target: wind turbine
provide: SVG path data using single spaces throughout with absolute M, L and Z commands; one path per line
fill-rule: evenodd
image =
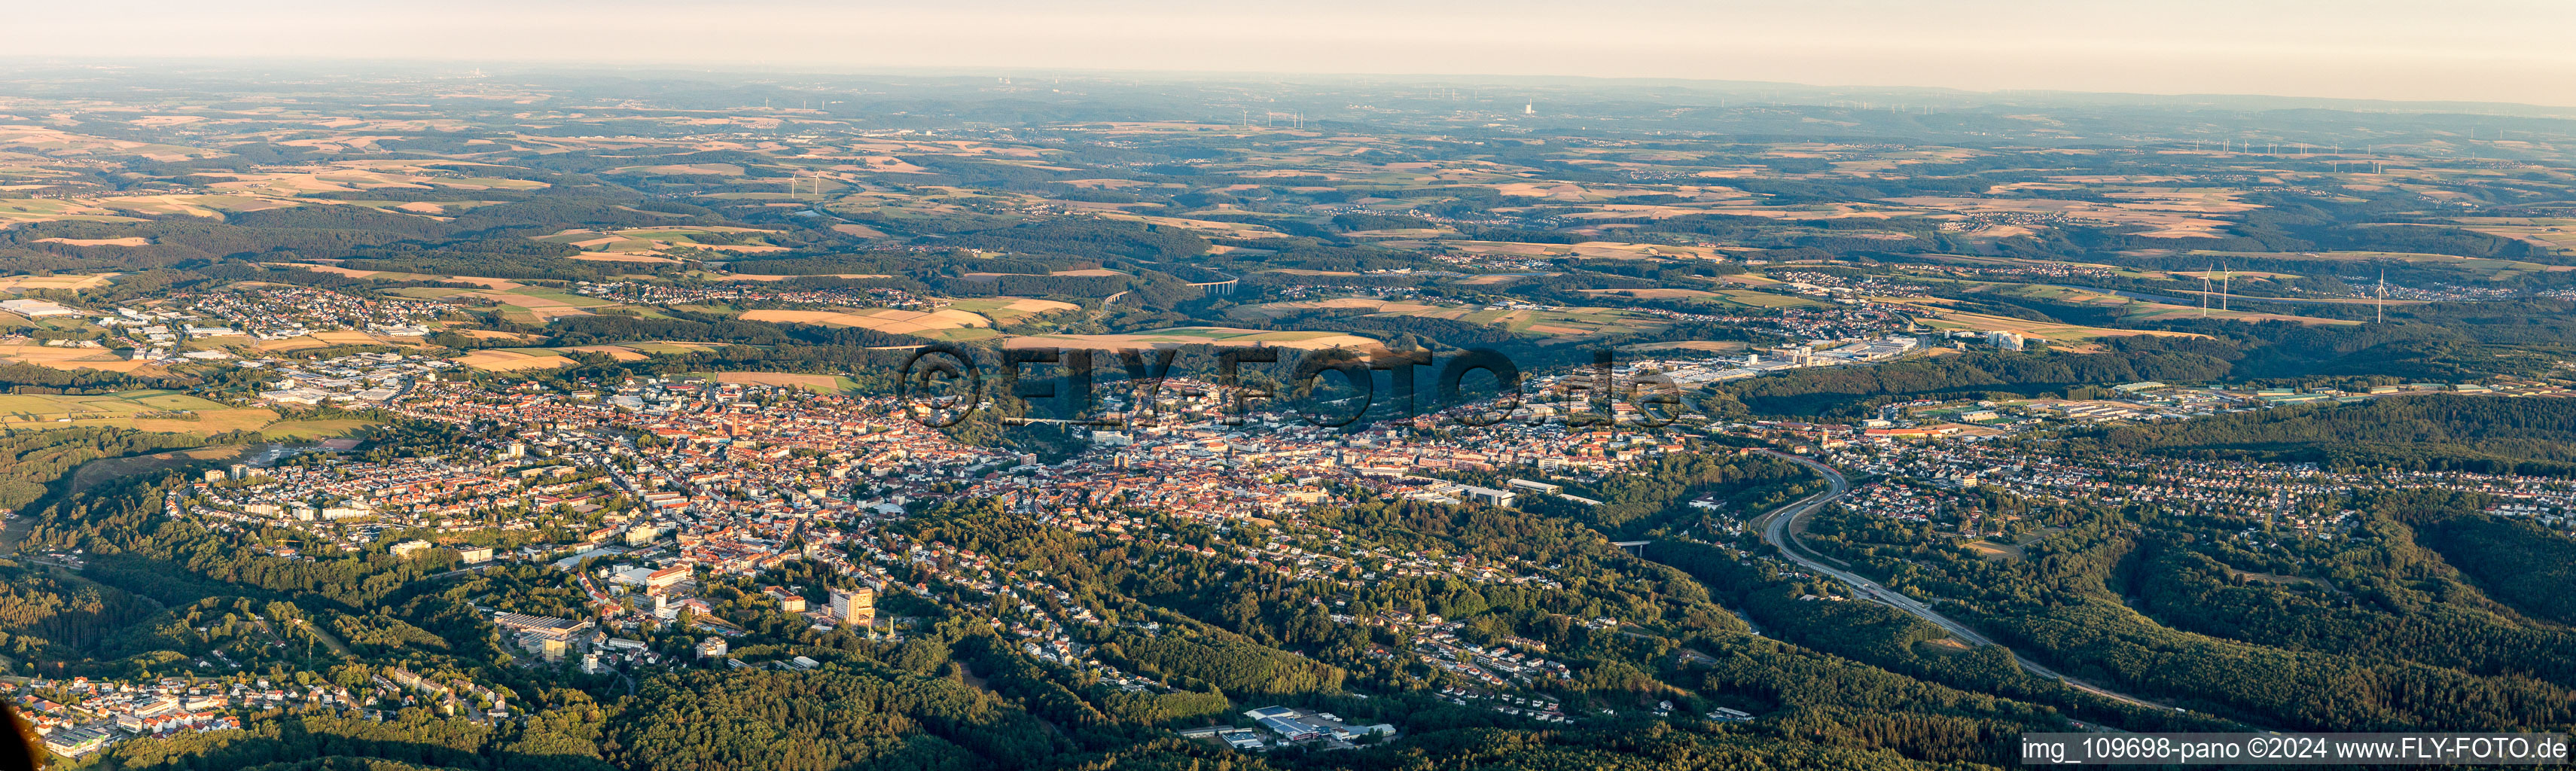
M 2377 284 L 2377 300 L 2375 304 L 2375 323 L 2384 323 L 2385 289 L 2385 269 L 2383 265 Z

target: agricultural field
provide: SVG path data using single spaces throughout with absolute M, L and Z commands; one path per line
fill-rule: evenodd
M 0 199 L 0 224 L 16 224 L 61 221 L 92 222 L 141 222 L 140 218 L 124 215 L 113 209 L 67 199 Z
M 0 148 L 22 149 L 28 152 L 67 156 L 127 156 L 165 162 L 219 157 L 226 154 L 213 150 L 179 145 L 111 139 L 68 132 L 55 128 L 32 125 L 0 125 Z
M 552 369 L 575 366 L 576 362 L 551 349 L 528 349 L 542 353 L 517 351 L 506 349 L 485 349 L 472 352 L 450 359 L 460 364 L 477 369 L 493 372 Z
M 2558 253 L 2576 252 L 2576 218 L 2486 217 L 2466 217 L 2452 220 L 2465 229 L 2525 242 Z
M 947 330 L 970 329 L 988 330 L 993 321 L 983 315 L 963 310 L 950 308 L 933 311 L 918 311 L 894 309 L 865 309 L 846 311 L 818 311 L 763 309 L 747 311 L 740 316 L 743 320 L 782 323 L 811 324 L 824 326 L 867 329 L 894 334 L 922 335 Z
M 1986 268 L 2014 268 L 2048 271 L 2060 270 L 2093 273 L 2138 280 L 2164 280 L 2183 274 L 2130 268 L 2108 264 L 2062 260 L 2047 260 L 1981 255 L 1938 254 L 1921 256 L 1942 265 L 1959 265 Z M 1896 264 L 1889 267 L 1901 271 L 1946 275 L 1923 266 Z M 2248 275 L 2246 271 L 2238 271 L 2237 275 Z
M 2133 335 L 2147 335 L 2189 337 L 2206 337 L 2200 334 L 2159 330 L 2118 329 L 2024 319 L 1950 309 L 1942 306 L 1946 301 L 1936 298 L 1872 298 L 1877 301 L 1909 306 L 1922 312 L 1914 318 L 1918 323 L 1936 330 L 2008 331 L 2054 343 L 2083 343 L 2106 337 Z
M 952 300 L 946 307 L 929 311 L 894 309 L 803 310 L 759 309 L 740 312 L 739 318 L 749 321 L 804 324 L 863 329 L 949 341 L 985 340 L 999 335 L 992 328 L 998 323 L 1012 323 L 1034 315 L 1080 309 L 1076 304 L 1058 301 L 1015 297 L 983 297 Z
M 234 349 L 252 354 L 288 352 L 346 345 L 382 345 L 402 347 L 415 347 L 427 345 L 422 338 L 379 335 L 356 331 L 324 331 L 296 337 L 278 339 L 258 340 L 247 336 L 204 338 L 191 344 L 206 343 L 214 347 Z
M 207 187 L 238 195 L 292 199 L 309 193 L 347 193 L 386 190 L 423 191 L 440 190 L 473 191 L 489 190 L 524 191 L 546 188 L 548 183 L 530 180 L 474 175 L 469 170 L 494 167 L 462 163 L 433 166 L 396 161 L 355 161 L 329 166 L 305 167 L 286 170 L 226 173 L 202 172 L 194 176 Z
M 188 217 L 220 221 L 230 214 L 322 205 L 350 205 L 434 219 L 489 203 L 485 201 L 440 202 L 348 201 L 302 197 L 313 194 L 345 194 L 376 190 L 407 191 L 432 190 L 530 190 L 546 187 L 545 183 L 526 180 L 469 176 L 438 172 L 425 174 L 357 169 L 248 173 L 200 172 L 188 176 L 190 182 L 216 192 L 81 196 L 56 199 L 0 199 L 0 221 L 36 222 L 57 221 L 121 222 L 141 218 Z
M 1079 310 L 1080 306 L 1065 302 L 1031 298 L 1009 297 L 991 297 L 987 298 L 963 298 L 950 301 L 947 309 L 979 314 L 998 324 L 1009 324 L 1034 315 L 1075 310 Z
M 452 359 L 470 367 L 498 372 L 566 367 L 575 363 L 570 354 L 578 352 L 605 355 L 616 361 L 642 361 L 657 355 L 669 355 L 713 351 L 726 347 L 718 344 L 674 341 L 651 341 L 630 343 L 572 346 L 480 349 Z
M 846 376 L 775 372 L 733 372 L 696 373 L 696 376 L 707 377 L 719 383 L 736 383 L 799 387 L 819 393 L 839 393 L 857 390 L 857 384 Z
M 1316 309 L 1348 310 L 1362 316 L 1398 316 L 1454 320 L 1468 323 L 1502 327 L 1513 332 L 1548 338 L 1571 338 L 1626 334 L 1656 330 L 1669 325 L 1658 318 L 1620 309 L 1579 307 L 1509 307 L 1500 305 L 1470 306 L 1360 298 L 1286 301 L 1234 308 L 1230 313 L 1240 319 L 1273 319 Z
M 510 286 L 480 290 L 434 287 L 408 287 L 389 290 L 396 294 L 410 297 L 492 302 L 498 305 L 496 309 L 503 320 L 518 323 L 541 325 L 558 317 L 591 315 L 594 309 L 617 306 L 615 302 L 581 295 L 548 287 L 504 282 Z
M 0 395 L 0 428 L 23 430 L 83 426 L 106 426 L 146 431 L 210 435 L 253 429 L 275 438 L 325 438 L 343 436 L 372 423 L 358 420 L 283 420 L 274 409 L 235 407 L 173 391 L 150 389 L 103 395 L 44 395 L 14 394 Z
M 33 365 L 62 370 L 89 369 L 117 372 L 135 372 L 159 367 L 149 362 L 129 360 L 110 349 L 48 346 L 30 342 L 18 344 L 0 344 L 0 361 Z
M 1105 212 L 1098 215 L 1103 219 L 1128 221 L 1163 227 L 1172 227 L 1195 231 L 1207 237 L 1217 238 L 1257 239 L 1286 238 L 1285 234 L 1257 224 L 1177 217 L 1145 215 L 1125 212 Z
M 672 164 L 624 167 L 606 170 L 602 174 L 623 175 L 629 174 L 657 176 L 721 176 L 736 177 L 745 175 L 745 170 L 740 165 L 720 163 L 702 163 L 698 164 Z
M 2506 259 L 2467 257 L 2453 255 L 2370 251 L 2276 252 L 2256 252 L 2197 250 L 2189 254 L 2216 258 L 2237 257 L 2283 260 L 2308 260 L 2326 262 L 2399 262 L 2447 266 L 2492 281 L 2509 279 L 2533 273 L 2576 272 L 2576 265 L 2554 265 Z
M 521 283 L 505 279 L 469 276 L 440 275 L 384 271 L 372 271 L 352 269 L 337 266 L 302 263 L 264 263 L 273 266 L 294 268 L 349 277 L 395 281 L 411 281 L 474 284 L 488 289 L 505 291 L 524 287 Z M 432 287 L 414 287 L 394 290 L 398 294 L 419 297 L 445 297 L 444 292 L 459 291 Z
M 739 253 L 785 252 L 787 248 L 758 240 L 761 234 L 777 232 L 745 227 L 722 226 L 674 227 L 602 230 L 585 228 L 569 229 L 533 240 L 571 245 L 584 251 L 572 259 L 597 261 L 658 263 L 675 263 L 679 261 L 662 255 L 663 250 L 685 247 Z
M 502 340 L 514 342 L 535 342 L 545 340 L 543 336 L 494 330 L 472 329 L 455 329 L 450 331 L 468 338 L 492 340 Z
M 2220 217 L 2262 207 L 2235 200 L 2235 192 L 2224 188 L 2137 188 L 2105 192 L 2104 196 L 2126 200 L 2109 204 L 2051 198 L 1959 198 L 1935 196 L 1902 196 L 1881 200 L 1910 208 L 1933 220 L 1963 220 L 1972 215 L 2040 217 L 2082 224 L 2147 228 L 2138 235 L 2165 238 L 2216 237 L 2227 235 L 2228 222 Z
M 93 274 L 69 274 L 44 276 L 22 275 L 0 277 L 0 293 L 16 294 L 33 289 L 77 290 L 98 288 L 108 285 L 119 273 L 97 273 Z M 139 240 L 135 239 L 110 239 L 114 241 Z M 69 239 L 52 239 L 60 242 Z
M 424 216 L 441 219 L 450 219 L 452 215 L 500 203 L 496 201 L 471 200 L 419 201 L 333 199 L 334 203 L 356 206 L 398 213 Z
M 1004 348 L 1017 349 L 1041 348 L 1136 349 L 1201 344 L 1223 347 L 1273 347 L 1313 350 L 1336 348 L 1371 348 L 1379 345 L 1377 340 L 1350 334 L 1318 331 L 1274 331 L 1219 327 L 1183 327 L 1128 334 L 1053 334 L 1009 337 L 1003 344 Z
M 1656 288 L 1652 289 L 1607 289 L 1582 291 L 1605 299 L 1618 298 L 1645 299 L 1678 299 L 1718 305 L 1751 308 L 1814 308 L 1830 306 L 1828 302 L 1806 297 L 1743 289 L 1703 290 L 1676 288 Z
M 302 205 L 294 200 L 253 195 L 207 194 L 167 194 L 161 195 L 127 196 L 87 199 L 92 205 L 126 214 L 156 218 L 180 216 L 216 220 L 224 219 L 227 214 L 268 211 Z
M 1592 241 L 1573 244 L 1544 244 L 1451 239 L 1447 240 L 1413 242 L 1393 241 L 1382 243 L 1388 247 L 1421 247 L 1436 246 L 1449 251 L 1474 255 L 1548 259 L 1569 258 L 1639 260 L 1721 260 L 1727 252 L 1714 247 L 1701 246 L 1633 243 L 1613 241 Z
M 642 355 L 664 355 L 714 351 L 728 346 L 722 344 L 682 341 L 650 341 L 597 346 L 577 346 L 565 350 L 621 349 L 627 352 Z
M 2033 285 L 2005 285 L 1987 289 L 1993 294 L 2070 304 L 2120 308 L 2122 321 L 2150 321 L 2205 317 L 2249 322 L 2288 321 L 2304 324 L 2349 325 L 2357 323 L 2349 320 L 2321 318 L 2291 314 L 2223 309 L 2214 292 L 2210 308 L 2155 302 L 2104 292 L 2055 286 Z

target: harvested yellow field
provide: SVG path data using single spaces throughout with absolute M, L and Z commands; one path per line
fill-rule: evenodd
M 1579 290 L 1585 294 L 1609 295 L 1639 299 L 1674 299 L 1718 297 L 1719 293 L 1700 290 L 1673 288 L 1650 288 L 1648 289 L 1623 289 Z
M 929 169 L 911 163 L 892 156 L 869 156 L 861 159 L 861 168 L 870 172 L 891 173 L 926 174 L 931 173 Z
M 1009 310 L 1034 313 L 1067 310 L 1074 310 L 1080 307 L 1071 303 L 1059 301 L 1030 298 L 1011 298 L 1011 302 L 1005 307 Z
M 308 336 L 324 343 L 335 345 L 377 345 L 414 346 L 426 344 L 418 337 L 404 337 L 380 336 L 365 332 L 350 330 L 313 332 Z
M 1004 347 L 1012 349 L 1049 348 L 1083 348 L 1100 350 L 1147 349 L 1193 345 L 1210 345 L 1220 347 L 1275 347 L 1308 350 L 1319 350 L 1339 347 L 1363 349 L 1380 347 L 1379 341 L 1354 335 L 1321 331 L 1277 331 L 1216 327 L 1189 327 L 1128 334 L 1058 334 L 1015 337 L 1005 341 Z
M 350 269 L 332 265 L 326 265 L 299 263 L 264 263 L 268 265 L 306 270 L 321 273 L 326 273 L 345 276 L 353 278 L 366 278 L 383 274 L 381 271 L 370 271 Z
M 358 278 L 380 278 L 390 280 L 414 280 L 473 284 L 495 290 L 508 290 L 522 288 L 524 284 L 504 279 L 466 276 L 444 276 L 349 269 L 337 266 L 301 263 L 263 263 L 268 265 L 294 268 Z
M 2150 228 L 2136 235 L 2152 237 L 2217 237 L 2227 234 L 2227 223 L 2211 215 L 2238 213 L 2264 207 L 2235 201 L 2224 193 L 2158 190 L 2104 193 L 2105 197 L 2128 199 L 2114 204 L 2054 199 L 1976 199 L 1930 196 L 1897 197 L 1882 200 L 1935 212 L 1947 212 L 1960 215 L 1987 214 L 2056 215 L 2074 221 Z
M 134 418 L 129 421 L 134 429 L 145 431 L 212 434 L 259 429 L 268 426 L 279 418 L 279 414 L 272 410 L 261 408 L 196 410 L 197 420 L 158 418 Z
M 148 431 L 208 435 L 265 428 L 280 418 L 279 412 L 264 408 L 239 408 L 167 390 L 149 389 L 110 394 L 90 395 L 0 395 L 0 424 L 12 429 L 39 429 L 85 426 L 110 426 Z
M 1393 301 L 1373 298 L 1353 298 L 1347 297 L 1317 300 L 1287 301 L 1237 308 L 1229 313 L 1248 316 L 1278 317 L 1309 309 L 1337 309 L 1360 310 L 1368 312 L 1413 315 L 1432 315 L 1448 307 L 1418 302 Z
M 677 175 L 682 176 L 693 175 L 742 176 L 746 172 L 739 165 L 719 163 L 704 163 L 624 167 L 610 170 L 603 173 L 612 174 Z
M 650 359 L 650 355 L 625 347 L 613 345 L 594 345 L 568 348 L 564 350 L 600 353 L 605 354 L 618 361 L 638 361 Z
M 504 279 L 467 276 L 448 276 L 439 278 L 441 281 L 472 284 L 498 290 L 504 290 L 521 288 L 526 285 Z
M 288 351 L 327 347 L 328 344 L 308 336 L 257 341 L 252 347 L 256 350 L 265 352 Z
M 118 372 L 133 372 L 153 365 L 148 362 L 128 360 L 106 349 L 57 347 L 34 344 L 0 346 L 0 358 L 13 362 L 64 370 L 89 369 Z
M 1724 253 L 1716 247 L 1641 243 L 1621 241 L 1589 241 L 1572 244 L 1538 244 L 1518 242 L 1444 240 L 1436 242 L 1421 242 L 1424 246 L 1435 243 L 1440 247 L 1467 253 L 1535 257 L 1578 257 L 1604 259 L 1720 259 Z M 1413 245 L 1413 242 L 1393 242 L 1390 246 Z
M 0 277 L 0 291 L 15 292 L 31 289 L 85 289 L 103 286 L 120 273 L 102 273 L 98 274 L 70 274 L 47 276 L 32 276 L 26 275 Z
M 750 321 L 814 324 L 826 326 L 852 327 L 897 334 L 907 334 L 934 330 L 992 326 L 991 320 L 981 315 L 966 311 L 950 309 L 926 312 L 889 309 L 877 309 L 851 312 L 824 311 L 756 310 L 745 312 L 740 318 Z
M 77 239 L 57 237 L 38 239 L 35 243 L 56 243 L 79 246 L 126 246 L 135 247 L 151 245 L 151 241 L 146 237 L 135 236 L 109 239 Z
M 570 359 L 556 355 L 537 355 L 497 350 L 481 350 L 453 359 L 459 363 L 474 368 L 498 372 L 537 369 L 552 369 L 572 366 L 576 363 Z
M 1564 201 L 1584 201 L 1585 193 L 1583 187 L 1570 183 L 1537 183 L 1517 182 L 1495 185 L 1497 192 L 1503 196 L 1541 198 Z
M 990 297 L 957 299 L 951 302 L 949 310 L 969 312 L 980 314 L 999 324 L 1010 323 L 1033 314 L 1077 310 L 1079 306 L 1064 302 L 1031 298 L 997 296 Z
M 602 252 L 586 252 L 574 255 L 568 259 L 583 261 L 677 264 L 679 260 L 650 254 Z
M 1961 329 L 1985 331 L 2006 331 L 2058 343 L 2087 341 L 2107 337 L 2139 335 L 2206 338 L 2203 334 L 2163 330 L 2125 329 L 2094 327 L 2007 317 L 1951 310 L 1919 304 L 1914 305 L 1931 313 L 1917 320 L 1932 328 L 1946 330 Z M 1903 298 L 1871 298 L 1907 305 Z
M 493 330 L 471 329 L 456 329 L 451 331 L 466 337 L 480 339 L 495 339 L 517 341 L 530 341 L 542 338 L 525 334 Z
M 771 372 L 718 372 L 710 376 L 719 383 L 759 384 L 788 387 L 800 387 L 823 393 L 835 393 L 844 389 L 846 381 L 836 376 L 826 375 Z
M 529 294 L 497 292 L 470 292 L 457 297 L 476 297 L 490 300 L 500 304 L 532 309 L 576 307 L 581 304 L 564 298 Z

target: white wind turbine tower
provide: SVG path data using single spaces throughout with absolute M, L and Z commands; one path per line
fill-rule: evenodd
M 2384 323 L 2385 291 L 2385 269 L 2383 266 L 2377 284 L 2375 311 L 2375 323 Z
M 2228 310 L 2228 298 L 2231 291 L 2232 269 L 2222 269 L 2221 278 L 2221 289 L 2219 298 L 2221 303 L 2221 308 L 2223 312 Z
M 2209 302 L 2210 270 L 2205 270 L 2201 277 L 2203 286 L 2201 291 L 2200 304 L 2200 316 L 2206 318 Z

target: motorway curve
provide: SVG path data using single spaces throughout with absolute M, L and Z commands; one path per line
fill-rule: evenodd
M 1807 569 L 1855 587 L 1863 598 L 1889 605 L 1930 622 L 1962 642 L 1976 647 L 1997 644 L 1962 623 L 1944 616 L 1923 603 L 1856 574 L 1833 567 L 1798 553 L 1790 544 L 1795 520 L 1810 514 L 1846 494 L 1850 488 L 1847 480 L 1833 468 L 1805 457 L 1764 449 L 1760 451 L 1807 467 L 1828 479 L 1830 490 L 1787 504 L 1756 520 L 1765 541 L 1786 558 Z M 2110 699 L 2159 710 L 2173 708 L 2109 690 L 2069 677 L 2013 652 L 2020 667 L 2033 674 L 2056 679 L 2073 688 Z

